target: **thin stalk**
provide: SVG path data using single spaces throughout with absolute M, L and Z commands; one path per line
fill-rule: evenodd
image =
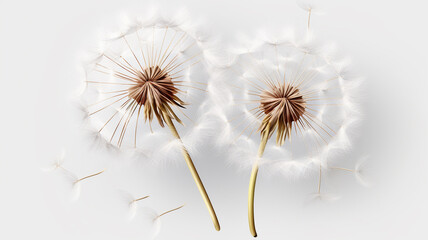
M 248 195 L 248 219 L 250 231 L 253 237 L 257 237 L 257 234 L 255 226 L 254 211 L 254 200 L 255 192 L 256 180 L 259 168 L 258 163 L 258 159 L 254 164 L 252 170 L 251 176 L 250 179 Z M 267 130 L 267 131 L 263 133 L 258 152 L 258 158 L 262 157 L 268 140 L 269 134 L 269 130 Z
M 137 202 L 138 201 L 143 200 L 151 196 L 148 195 L 143 197 L 142 197 L 132 200 L 131 203 Z
M 188 167 L 203 199 L 212 219 L 214 225 L 216 230 L 219 231 L 220 229 L 220 225 L 218 220 L 214 209 L 212 205 L 209 197 L 200 178 L 198 173 L 188 152 L 186 148 L 182 144 L 182 153 Z M 162 113 L 166 123 L 174 136 L 181 142 L 183 142 L 182 141 L 170 117 L 166 112 L 167 111 L 162 111 Z
M 182 209 L 180 208 L 184 207 L 184 205 L 182 205 L 178 207 L 167 211 L 157 216 L 156 216 L 154 220 L 156 220 L 164 215 L 177 210 Z
M 344 168 L 340 167 L 330 167 L 330 169 L 341 170 L 351 172 L 355 172 L 355 170 L 353 169 Z
M 97 173 L 86 176 L 75 181 L 75 183 L 79 182 L 84 180 L 98 175 L 104 172 L 106 170 L 103 170 Z
M 319 172 L 319 177 L 318 190 L 318 194 L 320 194 L 321 188 L 322 174 L 322 168 L 320 163 Z

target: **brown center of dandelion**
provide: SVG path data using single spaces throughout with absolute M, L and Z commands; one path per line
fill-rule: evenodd
M 306 107 L 306 102 L 298 88 L 288 84 L 281 84 L 272 87 L 268 90 L 263 91 L 260 95 L 260 109 L 266 114 L 261 125 L 259 130 L 264 134 L 268 134 L 271 135 L 276 129 L 278 130 L 277 143 L 281 145 L 284 143 L 285 138 L 289 137 L 290 133 L 291 133 L 292 123 L 300 120 L 301 116 L 304 115 Z
M 144 107 L 144 117 L 150 121 L 156 116 L 161 126 L 164 126 L 163 121 L 163 113 L 166 113 L 180 122 L 179 120 L 172 110 L 170 105 L 177 106 L 183 108 L 184 102 L 176 96 L 179 90 L 175 86 L 171 78 L 168 73 L 164 71 L 158 66 L 146 68 L 144 70 L 138 73 L 138 79 L 128 90 L 128 96 L 138 104 Z
M 298 89 L 290 85 L 275 87 L 269 90 L 265 91 L 261 94 L 260 106 L 264 113 L 268 115 L 281 115 L 285 123 L 290 123 L 298 120 L 302 116 L 305 111 L 306 102 L 304 100 L 302 95 Z

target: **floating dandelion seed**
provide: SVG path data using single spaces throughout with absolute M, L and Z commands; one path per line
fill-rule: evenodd
M 50 172 L 55 171 L 59 172 L 64 179 L 67 185 L 66 187 L 70 189 L 71 193 L 71 200 L 73 201 L 77 200 L 80 196 L 81 188 L 81 182 L 82 182 L 87 179 L 97 176 L 103 173 L 105 170 L 92 174 L 86 176 L 81 178 L 77 177 L 77 175 L 67 169 L 63 166 L 65 159 L 65 149 L 61 149 L 61 154 L 51 166 L 47 168 L 42 168 L 42 170 Z
M 333 150 L 343 149 L 348 146 L 347 130 L 355 121 L 358 114 L 353 103 L 352 92 L 357 85 L 355 81 L 346 77 L 341 67 L 341 62 L 334 62 L 316 43 L 309 34 L 301 41 L 297 41 L 293 38 L 278 37 L 273 40 L 257 40 L 247 52 L 239 52 L 235 58 L 236 66 L 232 67 L 233 75 L 223 82 L 222 89 L 231 89 L 226 93 L 218 89 L 216 99 L 225 99 L 221 103 L 221 110 L 216 110 L 224 126 L 234 137 L 225 134 L 220 138 L 220 142 L 225 142 L 229 139 L 234 139 L 230 143 L 235 147 L 231 150 L 238 153 L 239 159 L 233 159 L 252 166 L 249 188 L 248 203 L 248 218 L 251 235 L 257 236 L 254 215 L 254 195 L 259 166 L 264 164 L 273 169 L 289 176 L 302 174 L 309 170 L 318 169 L 320 173 L 318 192 L 320 196 L 321 188 L 321 171 L 328 158 L 332 157 Z M 259 140 L 257 159 L 253 160 L 256 153 L 246 147 Z M 276 146 L 270 143 L 269 139 L 276 134 Z M 224 111 L 228 119 L 223 118 Z
M 340 198 L 339 196 L 333 194 L 329 194 L 322 192 L 321 193 L 322 180 L 323 174 L 322 170 L 322 166 L 320 164 L 319 168 L 318 183 L 317 192 L 313 194 L 311 194 L 311 199 L 314 200 L 315 200 L 334 201 Z
M 367 187 L 370 186 L 369 182 L 363 178 L 363 172 L 366 164 L 367 158 L 368 157 L 363 157 L 357 161 L 354 168 L 336 167 L 330 167 L 330 169 L 334 170 L 338 170 L 350 173 L 353 173 L 358 182 L 362 185 Z
M 77 200 L 79 198 L 81 189 L 81 182 L 90 178 L 92 178 L 101 174 L 104 172 L 105 172 L 105 170 L 85 176 L 86 177 L 79 178 L 75 175 L 69 171 L 64 169 L 67 176 L 68 175 L 69 177 L 71 186 L 72 186 L 74 194 L 73 195 L 73 200 Z
M 70 171 L 62 167 L 58 168 L 58 169 L 63 177 L 64 177 L 67 185 L 67 188 L 69 188 L 71 192 L 71 199 L 72 201 L 76 201 L 80 197 L 81 187 L 81 183 L 86 180 L 93 177 L 97 176 L 103 173 L 105 170 L 79 178 L 79 177 Z
M 63 169 L 63 164 L 65 160 L 65 158 L 66 152 L 64 148 L 62 149 L 60 154 L 50 166 L 46 167 L 42 167 L 41 169 L 46 172 L 51 172 L 59 169 Z
M 121 209 L 124 210 L 126 209 L 127 215 L 129 220 L 132 220 L 135 216 L 137 212 L 138 207 L 137 206 L 139 202 L 146 199 L 150 197 L 149 195 L 148 195 L 137 197 L 134 196 L 128 192 L 123 190 L 119 190 L 118 193 L 118 194 L 120 197 L 120 204 L 117 205 L 119 205 L 123 208 Z
M 308 12 L 307 27 L 308 31 L 310 29 L 311 17 L 313 13 L 318 14 L 323 14 L 324 12 L 319 9 L 318 6 L 314 5 L 313 3 L 309 3 L 300 1 L 296 1 L 298 6 L 305 11 Z
M 149 238 L 152 239 L 157 238 L 155 237 L 159 234 L 161 227 L 161 220 L 164 216 L 168 214 L 176 211 L 184 207 L 186 205 L 182 205 L 180 206 L 175 208 L 164 212 L 160 214 L 153 209 L 151 208 L 143 208 L 141 211 L 140 217 L 144 218 L 142 219 L 144 223 L 144 224 L 149 225 L 150 230 L 150 234 Z
M 92 68 L 87 71 L 87 79 L 88 87 L 85 92 L 84 96 L 87 106 L 88 117 L 94 125 L 99 125 L 96 132 L 111 144 L 120 148 L 125 146 L 140 147 L 144 151 L 153 152 L 157 149 L 162 150 L 162 146 L 156 144 L 159 137 L 164 136 L 164 128 L 166 124 L 179 145 L 183 156 L 209 211 L 216 230 L 220 230 L 220 226 L 212 204 L 190 156 L 187 147 L 185 147 L 173 121 L 185 125 L 184 118 L 188 120 L 190 125 L 196 125 L 186 113 L 195 101 L 199 101 L 195 92 L 205 92 L 207 87 L 208 70 L 204 64 L 207 60 L 207 52 L 204 48 L 204 39 L 199 37 L 184 24 L 168 19 L 160 18 L 155 21 L 143 22 L 138 22 L 114 37 L 108 44 L 105 50 L 91 62 Z M 132 129 L 131 136 L 127 137 L 128 129 Z M 201 129 L 194 126 L 193 130 L 198 131 Z M 140 128 L 145 132 L 139 134 Z M 158 124 L 153 124 L 154 118 Z

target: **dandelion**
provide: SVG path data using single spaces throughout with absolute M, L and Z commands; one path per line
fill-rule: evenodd
M 90 62 L 91 66 L 87 72 L 87 81 L 88 86 L 84 94 L 84 101 L 88 103 L 86 109 L 89 120 L 97 127 L 96 132 L 111 145 L 120 148 L 129 147 L 141 149 L 148 152 L 162 151 L 167 141 L 158 141 L 164 134 L 166 125 L 175 139 L 173 146 L 178 145 L 195 182 L 209 211 L 216 230 L 220 230 L 220 226 L 209 197 L 190 156 L 187 146 L 185 147 L 174 122 L 184 126 L 190 125 L 197 126 L 192 129 L 199 132 L 198 125 L 186 114 L 198 112 L 192 106 L 199 102 L 197 92 L 205 92 L 208 85 L 206 82 L 209 75 L 206 64 L 209 58 L 208 51 L 204 48 L 205 40 L 197 35 L 188 25 L 182 21 L 160 17 L 149 21 L 138 21 L 123 31 L 113 36 L 106 44 L 105 49 Z M 189 127 L 179 127 L 184 131 Z
M 220 103 L 224 110 L 218 112 L 224 126 L 234 136 L 230 142 L 234 147 L 233 151 L 241 153 L 237 159 L 240 163 L 252 165 L 248 194 L 248 218 L 250 231 L 253 236 L 257 236 L 254 214 L 254 202 L 256 181 L 259 169 L 262 164 L 288 175 L 302 175 L 308 170 L 318 169 L 319 175 L 318 196 L 321 190 L 321 176 L 322 168 L 335 150 L 345 149 L 348 145 L 347 131 L 358 115 L 353 100 L 353 91 L 357 84 L 345 75 L 340 61 L 333 61 L 320 45 L 309 34 L 301 40 L 294 38 L 279 36 L 273 39 L 254 40 L 258 43 L 246 52 L 239 52 L 235 58 L 236 66 L 230 68 L 233 76 L 224 81 L 222 87 L 230 90 L 226 94 L 219 91 L 215 92 L 220 95 L 215 99 L 227 99 Z M 260 143 L 254 160 L 255 149 L 248 149 L 256 140 Z M 275 144 L 268 140 L 275 136 Z M 224 121 L 223 111 L 229 117 Z M 219 141 L 228 141 L 224 137 Z

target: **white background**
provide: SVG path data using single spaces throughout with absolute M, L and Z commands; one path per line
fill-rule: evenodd
M 144 226 L 138 222 L 127 222 L 123 216 L 126 209 L 121 207 L 115 188 L 125 189 L 136 195 L 152 195 L 143 205 L 150 206 L 159 211 L 168 210 L 186 202 L 185 208 L 164 217 L 159 239 L 251 239 L 247 225 L 246 199 L 249 172 L 239 172 L 224 161 L 221 150 L 209 147 L 202 149 L 194 159 L 217 211 L 222 227 L 221 233 L 214 230 L 198 192 L 184 164 L 148 164 L 99 151 L 89 146 L 78 120 L 72 98 L 83 76 L 78 66 L 78 55 L 96 45 L 100 29 L 113 29 L 120 24 L 121 15 L 128 13 L 143 14 L 152 4 L 145 0 L 99 1 L 8 1 L 0 0 L 0 104 L 2 113 L 0 128 L 0 239 L 144 239 Z M 368 154 L 369 162 L 365 174 L 372 184 L 370 188 L 360 187 L 351 174 L 333 172 L 324 180 L 323 191 L 341 196 L 340 200 L 333 202 L 309 201 L 311 193 L 316 191 L 317 176 L 308 176 L 305 180 L 297 181 L 260 172 L 256 197 L 256 219 L 260 239 L 427 239 L 428 208 L 427 117 L 428 65 L 426 1 L 349 1 L 329 0 L 316 3 L 327 13 L 321 16 L 313 15 L 312 28 L 325 40 L 335 42 L 343 55 L 351 57 L 353 71 L 367 80 L 361 97 L 364 104 L 364 120 L 357 134 L 354 151 L 344 157 L 343 166 L 352 166 L 352 161 Z M 210 33 L 227 44 L 233 42 L 237 33 L 255 34 L 257 30 L 265 28 L 280 30 L 288 26 L 304 29 L 307 15 L 292 1 L 233 1 L 229 0 L 205 1 L 183 0 L 158 3 L 162 7 L 173 9 L 185 6 L 196 19 L 202 18 Z M 86 182 L 82 189 L 82 195 L 78 202 L 69 203 L 67 193 L 57 175 L 43 173 L 40 168 L 49 164 L 59 153 L 62 146 L 68 150 L 66 165 L 81 177 L 110 166 L 105 174 Z

